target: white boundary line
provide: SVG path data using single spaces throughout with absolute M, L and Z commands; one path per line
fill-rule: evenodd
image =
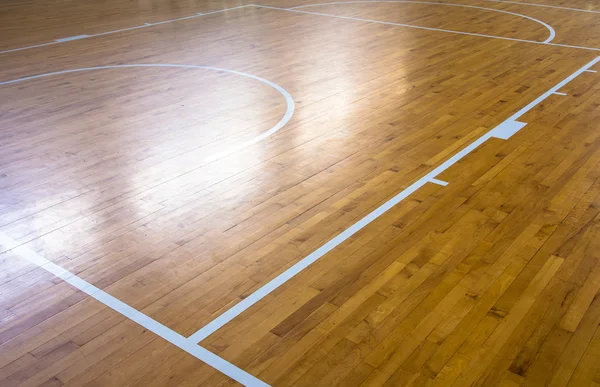
M 535 18 L 521 14 L 498 9 L 488 8 L 484 7 L 460 4 L 453 3 L 435 2 L 426 1 L 404 0 L 359 0 L 355 1 L 349 1 L 331 2 L 314 4 L 310 4 L 288 8 L 291 9 L 295 9 L 329 5 L 359 4 L 374 3 L 398 3 L 421 4 L 429 4 L 446 6 L 470 8 L 503 13 L 531 20 L 545 27 L 549 32 L 549 37 L 542 43 L 549 43 L 556 37 L 556 33 L 553 27 L 546 23 Z
M 85 39 L 83 38 L 87 38 L 91 35 L 83 34 L 81 35 L 73 36 L 64 38 L 56 39 L 55 41 L 59 43 L 71 41 L 76 40 Z
M 300 9 L 283 8 L 261 5 L 253 4 L 253 6 L 261 8 L 314 15 L 329 17 L 347 20 L 358 21 L 372 23 L 405 27 L 424 30 L 450 33 L 454 34 L 472 36 L 498 39 L 512 41 L 528 43 L 561 47 L 587 50 L 596 51 L 600 51 L 600 48 L 561 44 L 549 42 L 547 43 L 538 41 L 490 35 L 450 30 L 419 26 L 408 24 L 388 22 L 377 20 L 352 17 L 331 14 L 298 10 Z
M 575 11 L 579 12 L 594 13 L 600 14 L 600 11 L 582 9 L 580 8 L 572 8 L 559 6 L 555 6 L 543 4 L 529 3 L 525 2 L 521 2 L 502 0 L 485 0 L 487 1 L 501 3 L 515 4 L 528 6 L 532 6 L 550 8 L 565 10 Z
M 507 139 L 527 124 L 516 120 L 522 116 L 582 73 L 600 61 L 600 55 L 588 63 L 511 116 L 499 125 L 477 139 L 446 161 L 422 177 L 402 191 L 310 254 L 283 272 L 202 328 L 190 336 L 189 340 L 194 343 L 199 343 L 289 280 L 369 224 L 423 186 L 428 182 L 463 158 L 487 140 L 493 137 L 503 139 Z
M 221 10 L 203 13 L 197 13 L 193 15 L 152 23 L 145 23 L 142 25 L 125 28 L 87 35 L 77 35 L 77 36 L 61 38 L 54 41 L 45 43 L 0 51 L 0 54 L 15 52 L 35 48 L 43 47 L 67 42 L 77 40 L 117 33 L 164 24 L 184 20 L 215 14 L 248 7 L 253 5 L 249 4 L 247 5 L 238 6 Z
M 24 246 L 20 246 L 8 251 L 17 255 L 21 258 L 45 270 L 54 275 L 103 304 L 154 333 L 174 345 L 245 386 L 256 387 L 265 387 L 269 385 L 204 348 L 191 342 L 183 336 L 118 299 L 114 297 L 65 269 Z M 0 232 L 0 244 L 10 248 L 19 244 Z
M 233 146 L 226 150 L 213 155 L 207 156 L 204 161 L 209 163 L 239 151 L 255 144 L 278 132 L 281 128 L 287 124 L 293 115 L 295 110 L 295 104 L 291 95 L 282 87 L 266 79 L 250 74 L 238 71 L 231 70 L 207 66 L 176 64 L 126 64 L 122 65 L 116 65 L 100 66 L 59 71 L 20 78 L 12 80 L 0 82 L 0 86 L 41 78 L 58 75 L 97 70 L 121 68 L 156 67 L 204 69 L 225 72 L 250 78 L 265 84 L 277 90 L 284 98 L 286 102 L 286 111 L 284 115 L 277 124 L 270 129 L 247 141 L 237 145 Z

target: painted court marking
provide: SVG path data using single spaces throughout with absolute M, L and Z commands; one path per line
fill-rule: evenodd
M 306 8 L 313 7 L 331 5 L 363 4 L 370 3 L 398 3 L 421 4 L 429 4 L 445 6 L 458 7 L 477 9 L 503 13 L 531 20 L 545 27 L 549 32 L 549 37 L 542 43 L 547 43 L 552 41 L 556 35 L 554 28 L 548 24 L 532 17 L 517 13 L 496 9 L 469 5 L 450 3 L 424 1 L 404 0 L 375 0 L 371 1 L 367 0 L 359 0 L 355 1 L 329 2 L 326 3 L 310 4 L 289 8 L 292 9 Z M 443 30 L 447 32 L 452 30 Z
M 283 272 L 202 328 L 190 336 L 189 340 L 195 343 L 199 343 L 289 280 L 369 224 L 423 186 L 434 179 L 440 174 L 470 153 L 490 138 L 508 139 L 527 124 L 516 120 L 522 116 L 585 71 L 600 61 L 600 55 L 594 59 L 515 113 L 499 125 L 477 139 L 453 156 L 367 215 L 355 223 L 347 229 Z
M 25 77 L 7 81 L 0 82 L 0 86 L 36 79 L 53 76 L 80 72 L 100 70 L 105 69 L 150 67 L 204 69 L 229 73 L 242 76 L 256 80 L 273 88 L 279 92 L 284 98 L 286 102 L 286 111 L 284 115 L 277 124 L 268 130 L 243 143 L 231 146 L 226 150 L 206 157 L 204 161 L 209 163 L 234 153 L 251 146 L 269 137 L 277 132 L 288 123 L 295 111 L 295 104 L 291 95 L 282 87 L 266 79 L 250 74 L 238 71 L 231 70 L 207 66 L 178 64 L 128 64 L 124 65 L 118 65 L 100 66 L 67 70 L 48 73 Z
M 429 180 L 429 182 L 443 186 L 447 186 L 449 183 L 445 181 L 440 180 L 435 178 L 433 178 Z
M 86 34 L 82 34 L 84 35 L 80 35 L 64 38 L 54 40 L 59 43 L 64 42 L 76 40 L 87 38 L 90 36 Z
M 174 345 L 245 386 L 258 387 L 264 387 L 269 385 L 202 347 L 191 342 L 183 336 L 118 299 L 114 297 L 65 269 L 24 246 L 15 247 L 19 243 L 0 233 L 0 244 L 6 248 L 14 247 L 14 249 L 10 251 L 25 260 L 49 272 L 103 304 L 140 325 Z
M 516 120 L 578 76 L 600 61 L 600 55 L 511 116 L 501 124 L 479 138 L 388 201 L 285 271 L 188 338 L 183 336 L 70 272 L 5 235 L 0 233 L 0 243 L 3 253 L 10 251 L 19 257 L 51 273 L 105 305 L 149 330 L 174 345 L 245 386 L 254 387 L 265 387 L 267 384 L 197 344 L 204 339 L 316 261 L 420 188 L 428 182 L 438 181 L 437 176 L 492 137 L 507 139 L 527 124 Z M 49 75 L 41 75 L 21 79 L 31 79 Z
M 550 42 L 546 42 L 523 39 L 514 38 L 483 34 L 473 33 L 458 31 L 419 26 L 401 23 L 387 22 L 378 20 L 353 17 L 324 13 L 308 11 L 304 11 L 299 9 L 285 8 L 276 7 L 254 4 L 255 7 L 269 9 L 313 15 L 336 18 L 340 19 L 365 22 L 378 24 L 389 25 L 411 28 L 432 31 L 442 32 L 463 35 L 488 38 L 543 45 L 549 45 L 559 47 L 571 48 L 595 51 L 600 51 L 600 48 L 562 44 Z
M 213 14 L 220 13 L 252 6 L 253 5 L 241 5 L 243 6 L 238 6 L 221 10 L 203 13 L 197 13 L 193 15 L 152 23 L 145 23 L 142 25 L 108 31 L 100 33 L 88 35 L 86 34 L 63 38 L 50 42 L 34 45 L 0 51 L 0 54 L 15 52 L 30 49 L 48 46 L 81 39 L 101 36 L 123 32 L 137 29 L 150 27 L 158 25 L 190 19 Z

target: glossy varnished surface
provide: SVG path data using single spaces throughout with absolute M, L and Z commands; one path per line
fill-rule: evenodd
M 274 136 L 214 161 L 210 158 L 260 135 L 274 126 L 287 111 L 283 94 L 255 79 L 219 70 L 151 66 L 101 69 L 49 76 L 0 86 L 0 232 L 79 276 L 184 336 L 191 335 L 308 254 L 600 54 L 600 13 L 472 0 L 459 3 L 520 13 L 550 24 L 557 31 L 553 43 L 592 48 L 586 49 L 457 34 L 251 6 L 190 19 L 0 55 L 0 82 L 57 71 L 127 64 L 176 64 L 208 66 L 259 76 L 286 89 L 296 102 L 293 119 Z M 491 139 L 438 177 L 450 185 L 428 184 L 202 342 L 202 346 L 274 386 L 300 385 L 587 386 L 600 382 L 600 274 L 599 251 L 600 74 L 586 71 L 550 98 L 519 119 L 529 124 L 508 140 Z M 0 255 L 0 384 L 4 386 L 71 385 L 227 385 L 235 382 L 36 266 L 23 261 L 15 250 Z M 2 6 L 2 50 L 34 45 L 63 37 L 102 32 L 243 5 L 225 2 L 124 4 L 113 2 L 76 4 L 34 2 Z M 357 3 L 298 8 L 312 12 L 539 42 L 548 37 L 548 30 L 532 20 L 482 9 L 403 3 Z M 591 1 L 543 3 L 600 11 Z M 308 3 L 266 0 L 259 4 L 287 8 Z

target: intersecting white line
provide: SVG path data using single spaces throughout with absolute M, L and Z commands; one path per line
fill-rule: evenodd
M 248 387 L 265 387 L 269 385 L 197 344 L 191 342 L 183 336 L 120 300 L 114 297 L 60 266 L 24 246 L 19 246 L 17 242 L 0 232 L 0 245 L 6 250 L 60 278 L 67 283 L 129 319 L 135 322 L 174 345 L 238 382 Z
M 399 203 L 470 153 L 490 138 L 507 139 L 525 126 L 526 124 L 516 120 L 522 116 L 591 67 L 600 61 L 600 56 L 598 56 L 512 115 L 499 125 L 477 139 L 440 165 L 429 172 L 383 204 L 314 251 L 280 274 L 212 321 L 197 331 L 189 337 L 190 342 L 199 343 L 289 280 L 351 237 L 376 219 Z
M 85 39 L 95 37 L 118 33 L 142 28 L 146 28 L 158 25 L 205 16 L 230 11 L 251 6 L 253 5 L 243 5 L 226 9 L 203 13 L 197 13 L 193 15 L 151 23 L 145 23 L 141 25 L 93 34 L 80 35 L 58 39 L 51 42 L 22 47 L 0 51 L 0 54 L 15 52 L 25 50 L 42 47 L 54 45 L 69 42 L 75 40 Z

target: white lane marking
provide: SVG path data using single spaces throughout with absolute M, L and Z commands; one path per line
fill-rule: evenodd
M 600 11 L 582 9 L 580 8 L 573 8 L 558 6 L 554 6 L 550 5 L 533 3 L 521 2 L 502 0 L 485 0 L 487 1 L 501 3 L 517 4 L 519 5 L 532 6 L 558 9 L 574 11 L 590 13 L 596 13 L 600 14 Z
M 176 22 L 178 21 L 191 19 L 196 18 L 203 16 L 205 15 L 201 13 L 198 13 L 198 14 L 187 16 L 169 20 L 151 23 L 146 23 L 151 26 L 152 26 L 170 23 L 172 22 Z
M 553 94 L 557 95 L 566 96 L 568 95 L 566 93 L 558 92 L 554 92 Z
M 472 36 L 489 38 L 520 42 L 561 47 L 596 51 L 600 51 L 600 48 L 559 44 L 551 42 L 543 42 L 523 39 L 513 38 L 491 35 L 473 33 L 451 30 L 442 29 L 412 25 L 408 24 L 388 22 L 378 20 L 358 18 L 324 13 L 314 12 L 288 8 L 283 8 L 261 5 L 253 4 L 254 7 L 269 9 L 313 15 L 329 17 L 347 20 L 358 21 L 372 23 L 405 27 L 424 30 L 450 33 L 454 34 Z
M 283 117 L 270 129 L 241 144 L 235 145 L 226 150 L 213 155 L 207 156 L 204 161 L 209 163 L 232 154 L 257 143 L 273 135 L 289 122 L 295 111 L 295 104 L 293 98 L 285 89 L 273 82 L 257 76 L 243 72 L 225 69 L 207 66 L 175 64 L 128 64 L 126 65 L 118 65 L 100 66 L 60 71 L 42 74 L 1 82 L 0 86 L 30 80 L 57 75 L 105 69 L 124 68 L 147 67 L 171 67 L 180 68 L 203 69 L 225 72 L 250 78 L 265 84 L 277 90 L 284 98 L 286 102 L 286 111 Z
M 103 32 L 89 35 L 85 35 L 85 37 L 95 37 L 127 31 L 158 25 L 185 20 L 202 16 L 215 14 L 248 7 L 254 5 L 248 4 L 246 5 L 238 6 L 221 10 L 204 13 L 197 13 L 193 15 L 152 23 L 146 23 L 142 25 Z M 43 47 L 66 42 L 73 40 L 73 39 L 66 40 L 58 39 L 52 42 L 45 43 L 0 51 L 0 54 L 8 53 L 30 49 L 35 48 Z
M 142 25 L 131 27 L 121 29 L 110 31 L 99 33 L 92 35 L 92 37 L 96 37 L 105 35 L 118 33 L 128 31 L 134 30 L 142 28 L 151 27 L 148 25 L 144 25 L 146 24 Z M 2 53 L 1 51 L 0 54 Z
M 19 257 L 47 271 L 110 308 L 142 326 L 162 338 L 243 385 L 253 387 L 265 387 L 269 385 L 204 348 L 192 343 L 183 336 L 118 299 L 98 288 L 81 278 L 26 247 L 18 246 L 10 251 Z M 0 245 L 11 247 L 19 244 L 7 236 L 0 233 Z
M 57 44 L 60 44 L 60 42 L 53 41 L 53 42 L 44 43 L 35 45 L 28 46 L 0 51 L 0 54 L 15 52 L 30 49 L 42 47 L 49 46 Z
M 484 7 L 460 4 L 439 2 L 404 0 L 371 0 L 373 1 L 365 0 L 359 0 L 355 1 L 329 2 L 326 3 L 310 4 L 299 6 L 289 8 L 294 9 L 330 5 L 358 4 L 371 3 L 398 3 L 421 4 L 429 4 L 446 6 L 470 8 L 503 13 L 515 16 L 528 19 L 544 26 L 549 32 L 549 37 L 542 42 L 547 43 L 551 41 L 557 36 L 554 28 L 548 24 L 532 17 L 521 14 L 498 9 L 488 8 Z
M 90 37 L 90 35 L 85 34 L 81 34 L 83 35 L 80 35 L 69 37 L 57 39 L 54 41 L 59 43 L 71 41 L 78 40 Z
M 527 124 L 515 120 L 539 104 L 554 92 L 562 87 L 587 69 L 600 61 L 600 55 L 552 88 L 518 111 L 498 126 L 483 135 L 443 163 L 416 181 L 408 187 L 342 232 L 261 287 L 205 326 L 201 328 L 188 338 L 192 343 L 199 343 L 279 287 L 283 284 L 352 236 L 363 228 L 410 195 L 471 152 L 490 138 L 494 137 L 502 139 L 507 139 Z
M 447 186 L 449 184 L 448 182 L 433 178 L 429 181 L 429 182 L 443 186 Z

